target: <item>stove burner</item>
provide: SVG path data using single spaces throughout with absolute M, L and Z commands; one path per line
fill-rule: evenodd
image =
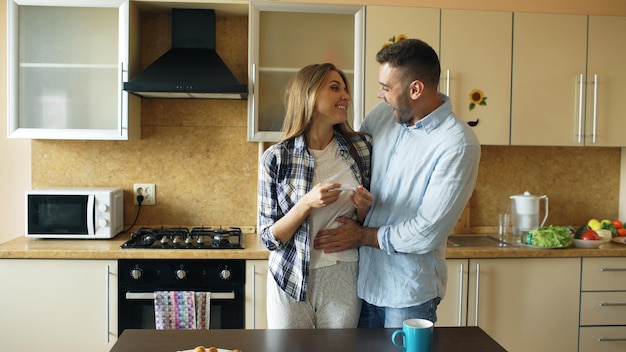
M 121 248 L 138 248 L 161 249 L 243 249 L 245 246 L 241 229 L 237 227 L 230 227 L 227 231 L 221 228 L 217 229 L 201 226 L 203 227 L 194 227 L 190 230 L 182 227 L 172 228 L 141 228 L 132 233 L 129 240 L 122 245 Z

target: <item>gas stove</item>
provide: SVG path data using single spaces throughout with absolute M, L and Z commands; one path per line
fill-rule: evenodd
M 241 229 L 237 227 L 229 227 L 228 229 L 205 227 L 194 227 L 190 229 L 185 227 L 140 228 L 132 233 L 129 240 L 124 243 L 121 248 L 126 249 L 130 248 L 153 249 L 245 249 L 245 244 L 244 237 Z

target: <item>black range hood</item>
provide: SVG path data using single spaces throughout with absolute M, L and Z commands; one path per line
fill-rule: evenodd
M 247 86 L 240 83 L 215 50 L 215 11 L 210 9 L 172 9 L 172 17 L 171 49 L 128 82 L 124 82 L 124 90 L 145 98 L 185 98 L 208 99 L 247 99 Z

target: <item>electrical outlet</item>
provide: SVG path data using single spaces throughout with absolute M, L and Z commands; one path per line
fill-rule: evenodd
M 137 198 L 138 195 L 142 195 L 144 198 L 141 205 L 155 205 L 156 201 L 156 184 L 134 184 L 133 191 L 134 196 L 133 200 L 135 205 L 138 205 Z

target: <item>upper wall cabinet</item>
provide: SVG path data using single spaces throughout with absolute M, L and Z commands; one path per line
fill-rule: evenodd
M 512 145 L 583 146 L 626 146 L 626 139 L 623 132 L 626 128 L 626 120 L 622 116 L 626 108 L 626 87 L 622 84 L 626 79 L 626 48 L 618 43 L 626 43 L 626 18 L 621 17 L 522 13 L 515 13 L 513 67 L 512 118 Z
M 363 32 L 365 12 L 365 7 L 347 5 L 251 2 L 249 14 L 249 54 L 248 141 L 278 141 L 284 118 L 284 108 L 282 98 L 283 91 L 289 79 L 305 65 L 328 62 L 333 63 L 347 75 L 352 92 L 352 105 L 353 125 L 357 130 L 363 115 L 362 91 L 363 59 Z
M 380 100 L 376 97 L 380 86 L 378 81 L 379 65 L 376 60 L 376 54 L 382 47 L 397 40 L 399 36 L 404 35 L 410 38 L 418 38 L 429 44 L 437 51 L 439 50 L 440 34 L 440 10 L 431 8 L 380 6 L 367 6 L 365 69 L 365 111 L 366 115 Z
M 443 9 L 441 13 L 441 43 L 440 56 L 442 71 L 440 90 L 450 97 L 454 112 L 460 119 L 469 123 L 483 145 L 508 145 L 510 134 L 510 106 L 512 38 L 512 12 L 506 12 L 453 10 Z
M 122 82 L 128 80 L 129 34 L 130 5 L 128 0 L 8 0 L 7 16 L 8 34 L 8 136 L 12 138 L 51 139 L 74 139 L 123 140 L 139 136 L 140 131 L 139 100 L 130 98 L 122 89 Z

